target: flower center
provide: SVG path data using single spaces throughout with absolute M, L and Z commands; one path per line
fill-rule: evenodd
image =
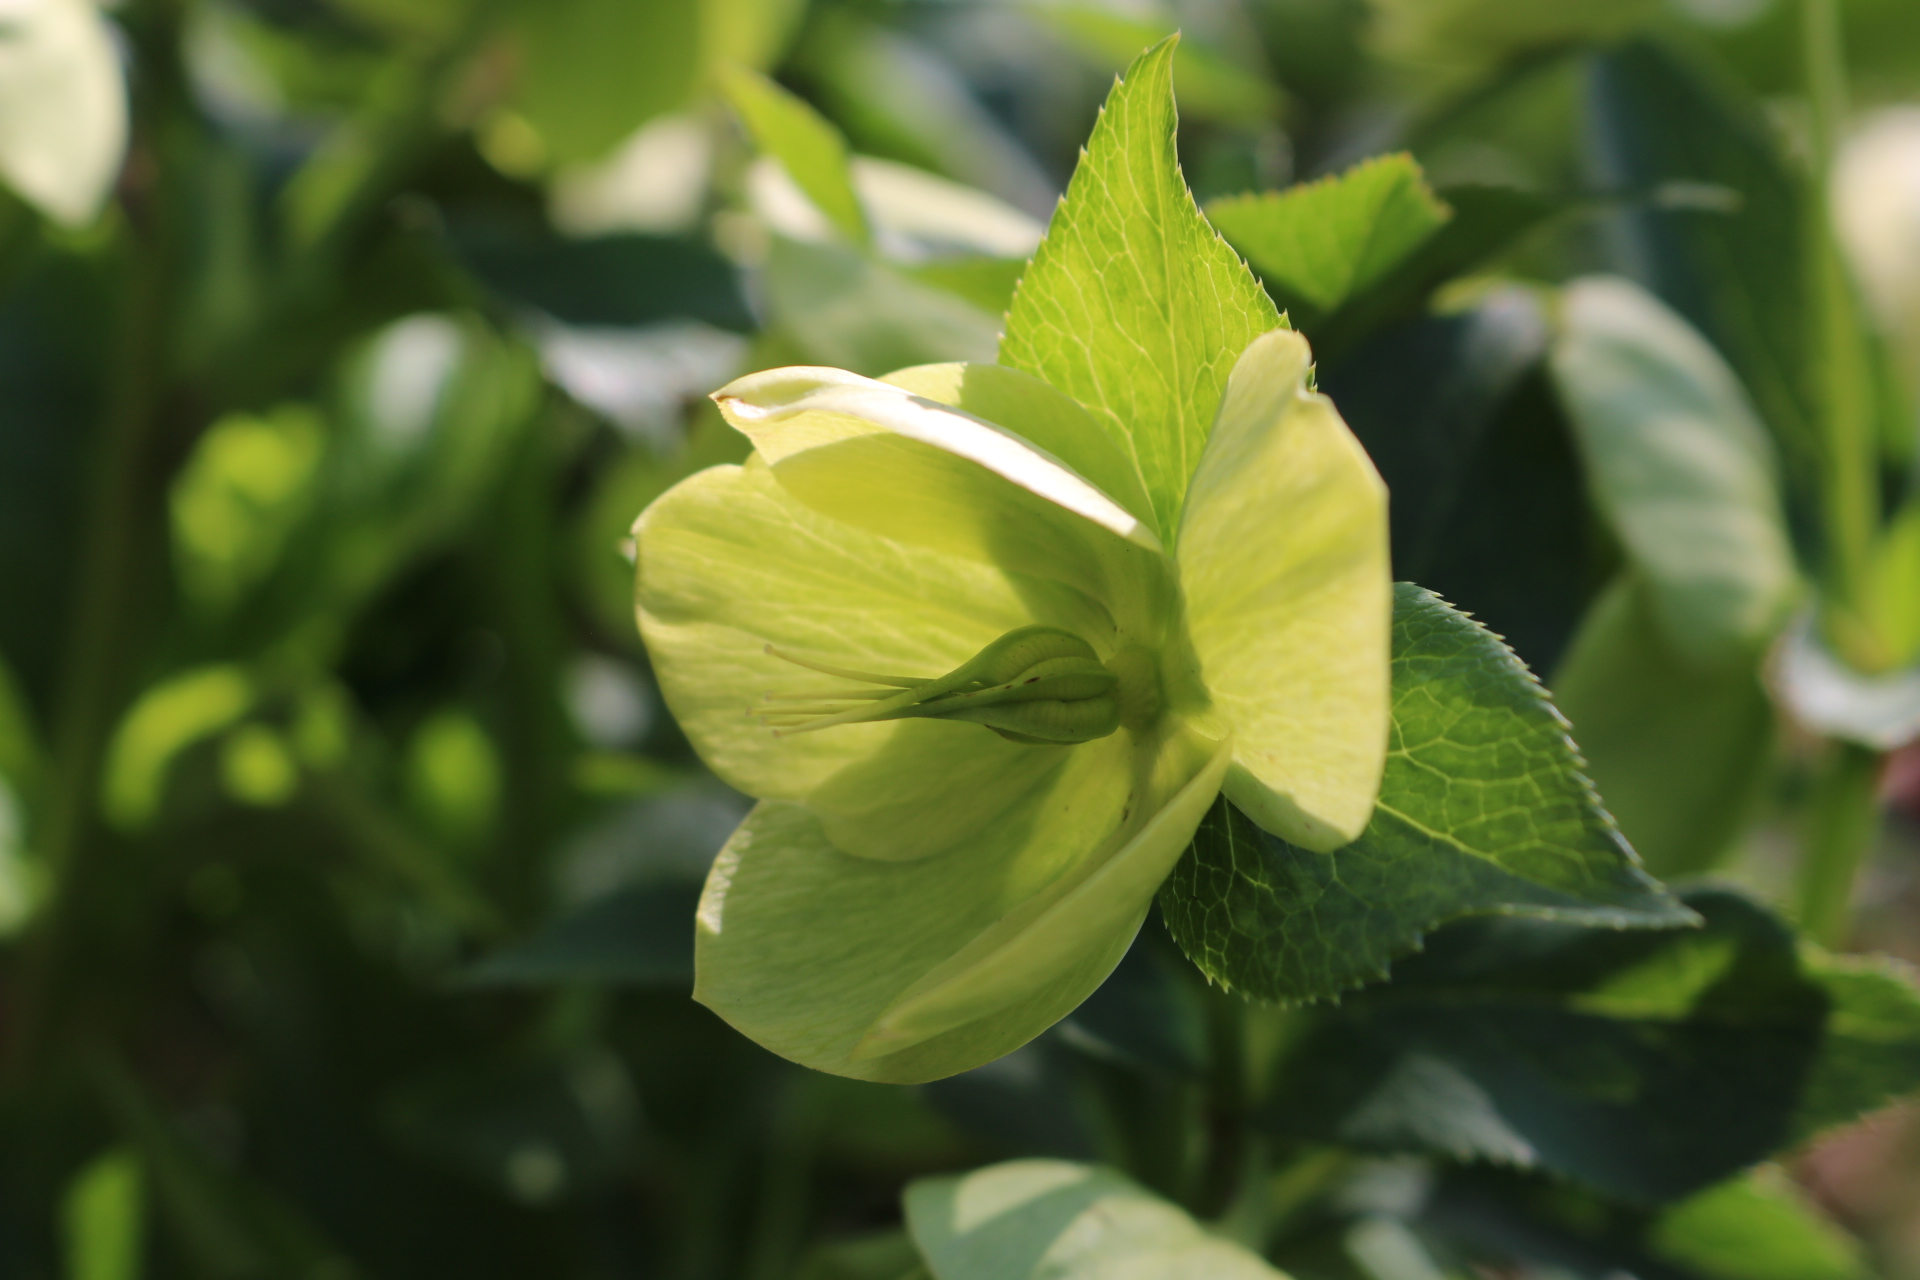
M 1070 632 L 1034 625 L 1008 632 L 949 674 L 932 679 L 864 673 L 813 662 L 767 646 L 767 653 L 802 667 L 879 688 L 832 689 L 816 693 L 766 694 L 770 706 L 755 713 L 781 736 L 849 724 L 913 718 L 933 718 L 979 724 L 1012 741 L 1041 744 L 1076 744 L 1107 736 L 1123 724 L 1123 705 L 1138 699 L 1122 696 L 1129 671 L 1102 664 L 1091 646 Z

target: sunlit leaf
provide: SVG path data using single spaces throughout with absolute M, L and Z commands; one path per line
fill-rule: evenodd
M 169 768 L 181 751 L 235 723 L 252 706 L 256 693 L 246 673 L 231 664 L 197 668 L 171 677 L 146 691 L 121 720 L 110 748 L 103 786 L 102 804 L 109 819 L 122 828 L 135 829 L 149 823 L 159 812 Z
M 1324 314 L 1380 280 L 1449 220 L 1450 212 L 1426 186 L 1420 168 L 1408 155 L 1390 155 L 1369 160 L 1345 172 L 1284 191 L 1228 197 L 1208 202 L 1206 217 L 1248 261 L 1283 304 L 1296 299 Z
M 82 1168 L 68 1188 L 63 1207 L 67 1280 L 140 1280 L 145 1242 L 145 1182 L 137 1154 L 120 1148 L 101 1155 Z
M 524 60 L 517 88 L 518 109 L 535 130 L 549 160 L 559 163 L 590 160 L 601 156 L 651 116 L 679 108 L 699 83 L 702 73 L 702 3 L 634 4 L 619 0 L 552 0 L 520 10 L 516 15 Z
M 1081 1280 L 1205 1276 L 1218 1280 L 1280 1280 L 1280 1274 L 1251 1252 L 1207 1231 L 1183 1211 L 1108 1168 L 1047 1160 L 1023 1160 L 994 1165 L 959 1176 L 924 1179 L 909 1185 L 904 1197 L 908 1227 L 936 1280 Z
M 1160 896 L 1170 929 L 1187 953 L 1212 979 L 1264 1000 L 1313 1000 L 1386 975 L 1389 960 L 1418 947 L 1424 934 L 1449 919 L 1476 914 L 1521 915 L 1623 928 L 1685 925 L 1691 917 L 1644 874 L 1593 793 L 1557 711 L 1532 675 L 1485 629 L 1417 587 L 1400 583 L 1396 596 L 1392 732 L 1379 804 L 1361 838 L 1329 854 L 1310 852 L 1264 832 L 1226 798 L 1218 801 Z
M 1089 407 L 1132 458 L 1153 504 L 1157 531 L 1169 541 L 1189 477 L 1197 466 L 1233 363 L 1253 339 L 1281 323 L 1260 285 L 1202 217 L 1180 174 L 1175 151 L 1175 113 L 1171 84 L 1174 42 L 1170 37 L 1136 60 L 1108 99 L 1063 201 L 1012 302 L 998 356 L 1002 362 L 1035 374 Z
M 865 245 L 872 237 L 867 215 L 854 186 L 847 147 L 838 130 L 803 101 L 764 76 L 741 69 L 727 76 L 724 83 L 730 100 L 760 150 L 778 161 L 796 184 L 844 236 L 856 245 Z
M 1708 1189 L 1666 1210 L 1648 1231 L 1648 1243 L 1654 1254 L 1711 1280 L 1862 1280 L 1869 1274 L 1859 1242 L 1825 1217 L 1777 1166 L 1764 1168 Z

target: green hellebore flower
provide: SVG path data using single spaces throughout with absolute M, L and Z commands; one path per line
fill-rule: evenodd
M 697 998 L 762 1045 L 815 1069 L 888 1082 L 926 1081 L 971 1068 L 1015 1049 L 1073 1010 L 1115 967 L 1206 810 L 1221 789 L 1260 825 L 1302 846 L 1329 851 L 1358 836 L 1374 808 L 1387 742 L 1391 595 L 1383 485 L 1329 401 L 1307 389 L 1311 353 L 1297 333 L 1274 330 L 1240 356 L 1174 530 L 1158 531 L 1134 461 L 1086 409 L 1034 377 L 995 365 L 909 368 L 878 382 L 834 369 L 788 368 L 748 376 L 714 394 L 727 420 L 753 440 L 748 463 L 699 472 L 662 497 L 637 521 L 639 622 L 668 704 L 706 762 L 723 780 L 760 800 L 713 865 L 697 916 Z

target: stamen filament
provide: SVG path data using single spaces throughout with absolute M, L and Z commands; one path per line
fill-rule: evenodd
M 798 657 L 778 649 L 770 643 L 763 648 L 765 653 L 798 666 L 836 677 L 906 689 L 913 689 L 929 682 L 921 678 L 872 674 L 833 666 Z
M 894 692 L 886 689 L 876 690 L 855 689 L 851 690 L 829 690 L 781 693 L 769 692 L 764 695 L 764 700 L 770 702 L 802 701 L 811 699 L 874 700 L 897 696 Z

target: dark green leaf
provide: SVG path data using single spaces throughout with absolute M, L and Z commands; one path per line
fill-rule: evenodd
M 484 986 L 596 982 L 677 987 L 690 990 L 693 978 L 693 918 L 699 895 L 698 883 L 664 882 L 616 891 L 551 923 L 525 941 L 488 957 L 467 971 L 467 983 Z
M 1803 464 L 1816 457 L 1816 422 L 1808 376 L 1808 285 L 1804 193 L 1758 111 L 1738 102 L 1667 50 L 1648 41 L 1635 41 L 1593 57 L 1589 109 L 1594 144 L 1589 150 L 1599 184 L 1628 202 L 1616 218 L 1620 265 L 1701 330 L 1734 368 L 1792 461 Z
M 1700 930 L 1617 932 L 1535 920 L 1471 920 L 1434 934 L 1425 953 L 1395 964 L 1394 983 L 1370 990 L 1323 1014 L 1273 1084 L 1270 1120 L 1285 1133 L 1389 1150 L 1416 1150 L 1547 1170 L 1629 1203 L 1654 1204 L 1682 1199 L 1803 1138 L 1920 1086 L 1920 1002 L 1903 976 L 1814 958 L 1804 963 L 1791 932 L 1763 909 L 1728 891 L 1703 889 L 1685 897 L 1706 923 Z
M 1418 581 L 1483 621 L 1537 671 L 1550 671 L 1586 608 L 1593 523 L 1588 513 L 1584 479 L 1565 418 L 1540 363 L 1548 331 L 1536 301 L 1522 290 L 1500 290 L 1469 312 L 1417 319 L 1382 332 L 1365 344 L 1322 365 L 1319 380 L 1382 470 L 1390 488 L 1395 576 Z
M 1056 1157 L 1075 1159 L 1091 1158 L 1096 1150 L 1092 1117 L 1083 1113 L 1085 1095 L 1076 1087 L 1075 1058 L 1051 1038 L 1043 1038 L 987 1065 L 919 1087 L 929 1103 L 963 1131 L 1005 1154 Z
M 477 276 L 513 305 L 535 308 L 561 321 L 574 325 L 638 327 L 678 318 L 696 319 L 739 332 L 755 327 L 733 266 L 703 241 L 624 234 L 589 240 L 517 239 L 476 228 L 456 233 L 457 251 Z
M 435 1163 L 491 1185 L 521 1203 L 542 1204 L 603 1186 L 626 1167 L 637 1112 L 630 1082 L 620 1061 L 605 1050 L 506 1062 L 470 1064 L 434 1071 L 408 1082 L 391 1096 L 385 1109 L 387 1125 L 403 1144 Z
M 1075 1046 L 1098 1056 L 1170 1072 L 1190 1074 L 1199 1072 L 1205 1065 L 1204 1013 L 1195 997 L 1197 984 L 1183 963 L 1156 914 L 1151 916 L 1125 957 L 1103 985 L 1061 1025 L 1060 1032 Z
M 1801 959 L 1807 976 L 1825 991 L 1830 1007 L 1823 1044 L 1793 1119 L 1793 1139 L 1803 1140 L 1834 1126 L 1846 1124 L 1920 1087 L 1920 994 L 1912 967 L 1885 957 L 1833 956 L 1809 947 Z
M 1761 677 L 1759 652 L 1748 650 L 1706 665 L 1691 660 L 1668 639 L 1644 584 L 1631 572 L 1623 574 L 1597 599 L 1552 679 L 1556 699 L 1573 726 L 1590 772 L 1622 830 L 1655 874 L 1672 876 L 1704 872 L 1726 850 L 1750 816 L 1775 745 L 1775 715 Z
M 1517 290 L 1495 293 L 1472 310 L 1420 319 L 1388 330 L 1347 355 L 1321 360 L 1318 387 L 1332 398 L 1365 447 L 1389 489 L 1393 563 L 1398 577 L 1429 583 L 1433 566 L 1453 537 L 1474 464 L 1500 410 L 1544 354 L 1549 336 L 1545 318 L 1531 295 Z
M 1446 1171 L 1422 1215 L 1422 1224 L 1478 1259 L 1523 1262 L 1528 1270 L 1552 1268 L 1555 1273 L 1588 1277 L 1633 1276 L 1641 1280 L 1867 1280 L 1858 1245 L 1808 1203 L 1779 1168 L 1765 1165 L 1659 1209 L 1613 1200 L 1565 1180 L 1506 1169 L 1456 1167 Z
M 1396 588 L 1393 719 L 1386 772 L 1375 816 L 1359 840 L 1331 854 L 1313 854 L 1262 831 L 1224 799 L 1217 800 L 1160 898 L 1174 936 L 1207 976 L 1257 999 L 1294 1001 L 1320 999 L 1386 975 L 1389 960 L 1419 946 L 1425 932 L 1450 919 L 1477 914 L 1523 915 L 1624 928 L 1662 928 L 1686 923 L 1691 917 L 1644 873 L 1593 793 L 1558 713 L 1537 681 L 1496 637 L 1428 592 L 1405 582 Z

